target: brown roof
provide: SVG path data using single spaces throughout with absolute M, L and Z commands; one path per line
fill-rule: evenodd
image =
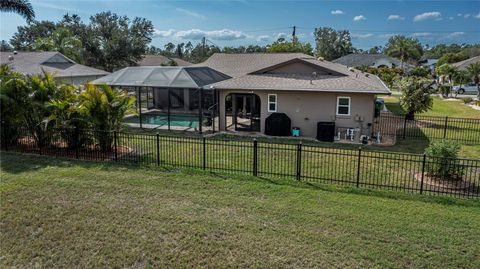
M 358 70 L 339 64 L 321 60 L 317 60 L 311 56 L 300 53 L 254 54 L 215 54 L 202 64 L 224 73 L 234 78 L 212 84 L 215 88 L 222 89 L 273 90 L 330 91 L 339 92 L 354 92 L 384 94 L 389 94 L 390 90 L 385 85 L 379 78 L 373 75 L 364 73 Z M 289 64 L 293 62 L 298 62 L 312 66 L 321 71 L 319 75 L 315 77 L 309 74 L 280 73 L 269 73 L 269 70 L 281 66 Z
M 477 57 L 473 57 L 453 64 L 451 64 L 461 70 L 466 70 L 468 66 L 472 65 L 470 64 L 479 63 L 480 61 L 480 56 L 475 56 Z
M 170 61 L 174 61 L 179 66 L 188 66 L 192 65 L 192 64 L 184 60 L 177 58 L 170 58 L 163 55 L 143 55 L 145 56 L 141 60 L 136 63 L 139 66 L 157 66 L 168 65 Z
M 59 52 L 52 51 L 50 52 L 18 52 L 15 54 L 11 52 L 4 52 L 0 53 L 0 63 L 8 65 L 15 71 L 28 75 L 40 74 L 44 71 L 52 74 L 56 78 L 65 77 L 96 76 L 101 76 L 109 74 L 109 72 L 76 63 Z

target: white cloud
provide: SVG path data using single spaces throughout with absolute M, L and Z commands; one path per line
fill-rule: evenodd
M 368 19 L 366 17 L 362 15 L 357 15 L 359 16 L 356 16 L 352 19 L 355 21 L 362 21 Z
M 456 15 L 460 17 L 464 15 L 462 13 L 459 13 Z
M 449 20 L 453 20 L 455 18 L 453 17 L 449 17 Z
M 426 32 L 420 32 L 416 33 L 411 34 L 415 37 L 428 37 L 433 35 L 432 33 Z
M 479 19 L 480 19 L 480 10 L 478 14 L 474 16 L 474 18 Z
M 205 16 L 200 14 L 186 9 L 180 8 L 175 8 L 176 11 L 183 14 L 196 18 L 204 20 L 207 18 Z
M 394 36 L 397 34 L 390 33 L 386 33 L 388 34 L 382 34 L 378 36 L 381 38 L 389 38 Z
M 464 32 L 453 32 L 451 33 L 446 35 L 447 38 L 453 38 L 462 36 L 466 33 Z
M 287 34 L 282 32 L 280 33 L 279 33 L 276 35 L 276 39 L 282 38 L 286 38 L 287 36 Z
M 162 38 L 169 37 L 173 36 L 175 34 L 175 30 L 171 29 L 165 31 L 163 30 L 159 30 L 155 29 L 154 33 L 154 37 Z
M 431 12 L 427 12 L 420 14 L 416 15 L 413 20 L 416 21 L 422 21 L 432 19 L 436 19 L 441 17 L 441 13 L 437 11 L 433 11 Z
M 200 39 L 205 36 L 206 37 L 215 40 L 229 40 L 244 39 L 248 37 L 248 36 L 240 31 L 226 29 L 207 31 L 202 30 L 198 29 L 189 29 L 191 30 L 180 31 L 176 32 L 175 36 L 182 39 Z
M 268 35 L 261 35 L 257 37 L 257 40 L 260 41 L 268 41 L 270 40 L 270 36 Z
M 396 15 L 392 14 L 394 15 L 389 15 L 387 19 L 388 20 L 404 20 L 405 18 L 399 15 Z
M 370 33 L 366 34 L 353 34 L 351 35 L 352 39 L 361 39 L 370 38 L 374 36 L 374 34 Z
M 340 10 L 332 10 L 330 13 L 333 15 L 341 15 L 345 14 L 344 11 Z
M 463 18 L 464 16 L 464 18 L 468 18 L 472 15 L 470 14 L 464 14 Z

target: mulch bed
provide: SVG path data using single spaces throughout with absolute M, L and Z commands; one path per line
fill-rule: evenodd
M 425 173 L 423 177 L 423 184 L 434 187 L 452 190 L 463 191 L 468 190 L 474 187 L 474 184 L 473 184 L 468 181 L 462 180 L 463 179 L 453 180 L 447 180 L 441 179 L 437 177 L 431 176 Z M 417 173 L 416 172 L 415 177 L 420 183 L 422 180 L 422 173 Z

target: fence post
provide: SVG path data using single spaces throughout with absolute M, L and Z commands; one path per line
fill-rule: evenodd
M 160 136 L 158 132 L 156 134 L 156 145 L 157 161 L 157 166 L 160 166 Z
M 421 179 L 420 194 L 424 193 L 423 192 L 424 177 L 426 161 L 426 155 L 424 152 L 423 156 L 422 169 L 421 175 Z
M 115 161 L 119 160 L 118 159 L 117 148 L 117 131 L 112 132 L 114 133 L 114 153 Z
M 407 117 L 407 113 L 404 117 L 403 132 L 402 136 L 404 140 L 405 138 L 406 140 L 406 133 Z
M 74 127 L 75 143 L 75 158 L 78 159 L 79 159 L 79 146 L 80 140 L 78 127 Z
M 359 147 L 358 155 L 357 170 L 357 180 L 356 185 L 357 189 L 359 187 L 360 179 L 360 171 L 361 159 L 361 155 L 362 149 L 363 148 Z
M 447 126 L 448 120 L 448 116 L 446 116 L 445 119 L 444 127 L 444 131 L 443 138 L 446 138 Z
M 301 142 L 297 144 L 297 156 L 296 173 L 296 178 L 299 182 L 301 179 L 301 158 L 302 144 Z
M 253 176 L 257 176 L 258 172 L 258 161 L 257 157 L 258 151 L 258 143 L 256 138 L 254 138 L 253 143 Z
M 203 143 L 203 170 L 206 170 L 206 137 L 204 136 L 202 137 Z

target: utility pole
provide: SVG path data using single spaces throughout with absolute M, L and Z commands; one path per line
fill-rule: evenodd
M 296 35 L 296 26 L 293 26 L 292 39 L 293 42 L 297 42 L 298 41 Z
M 206 39 L 205 35 L 202 39 L 202 58 L 204 58 L 206 54 L 205 52 L 206 46 Z

